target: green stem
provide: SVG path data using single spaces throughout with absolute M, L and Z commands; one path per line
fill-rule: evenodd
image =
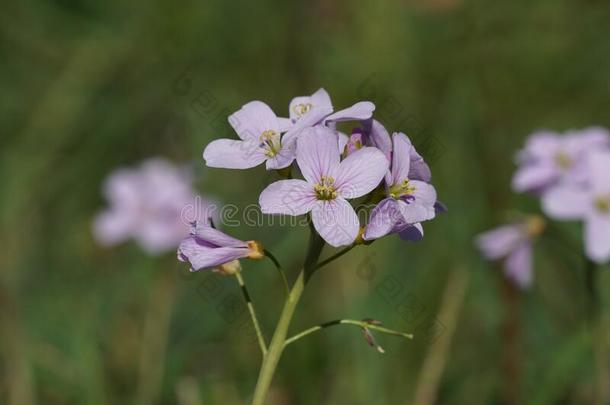
M 317 264 L 314 270 L 314 271 L 319 269 L 323 267 L 333 261 L 339 258 L 350 251 L 352 249 L 357 245 L 354 244 L 350 246 L 346 248 L 345 248 L 337 253 Z
M 279 262 L 273 254 L 269 251 L 265 249 L 264 248 L 264 253 L 266 257 L 270 259 L 274 264 L 282 279 L 285 289 L 285 291 L 287 295 L 290 293 L 290 289 L 288 281 L 284 271 L 283 270 Z
M 358 328 L 373 330 L 390 335 L 402 337 L 409 339 L 413 339 L 413 335 L 393 330 L 369 323 L 370 322 L 345 319 L 340 319 L 321 324 L 310 328 L 303 331 L 286 340 L 284 345 L 286 346 L 308 335 L 331 326 L 340 325 L 350 325 L 360 327 Z
M 234 273 L 240 286 L 254 327 L 257 337 L 261 352 L 264 358 L 267 353 L 267 349 L 264 337 L 262 333 L 254 307 L 247 289 L 243 278 L 239 270 Z
M 288 330 L 297 305 L 303 293 L 306 284 L 314 269 L 317 261 L 324 245 L 323 241 L 314 230 L 310 237 L 310 243 L 304 266 L 293 286 L 284 305 L 267 353 L 264 359 L 259 375 L 252 401 L 252 405 L 263 405 L 273 378 L 276 369 L 283 351 Z

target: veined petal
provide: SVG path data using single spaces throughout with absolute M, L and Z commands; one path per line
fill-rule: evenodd
M 392 136 L 393 146 L 391 173 L 392 184 L 399 184 L 408 179 L 409 177 L 411 154 L 413 147 L 408 137 L 402 133 L 395 133 Z
M 398 207 L 398 202 L 392 198 L 386 198 L 379 203 L 371 212 L 369 222 L 366 227 L 363 237 L 366 240 L 373 240 L 385 236 L 395 229 L 397 222 L 402 219 L 402 215 Z
M 205 268 L 215 267 L 234 260 L 247 257 L 248 253 L 248 248 L 227 247 L 216 248 L 207 246 L 198 242 L 195 237 L 189 237 L 180 244 L 177 255 L 179 260 L 189 262 L 191 265 L 192 271 L 196 271 Z
M 374 110 L 375 110 L 375 106 L 372 102 L 365 101 L 359 102 L 345 109 L 336 112 L 326 117 L 325 122 L 336 122 L 356 120 L 362 121 L 371 118 Z
M 289 131 L 294 125 L 294 124 L 291 119 L 278 117 L 278 119 L 277 117 L 279 130 L 282 133 Z
M 376 147 L 383 152 L 387 159 L 391 162 L 392 140 L 388 132 L 384 126 L 378 121 L 374 119 L 370 119 L 365 122 L 365 130 L 368 134 L 368 140 L 369 146 Z
M 335 179 L 335 185 L 339 194 L 344 198 L 350 199 L 359 197 L 368 193 L 378 186 L 382 180 L 388 169 L 389 163 L 381 151 L 376 148 L 370 147 L 364 147 L 351 154 L 340 163 L 334 173 Z
M 259 142 L 261 135 L 266 131 L 271 131 L 275 132 L 279 135 L 280 129 L 280 125 L 275 114 L 268 105 L 260 101 L 253 101 L 246 104 L 239 110 L 229 116 L 228 121 L 242 140 L 251 140 Z
M 359 220 L 352 206 L 345 200 L 341 198 L 335 198 L 337 199 L 325 201 L 320 200 L 316 202 L 312 210 L 312 221 L 316 230 L 323 239 L 330 245 L 334 247 L 346 246 L 354 242 L 359 232 Z
M 427 182 L 431 182 L 431 171 L 428 165 L 424 160 L 422 156 L 417 152 L 414 146 L 411 149 L 410 159 L 410 163 L 409 178 L 415 180 L 419 180 Z
M 321 176 L 328 176 L 333 169 L 339 164 L 340 156 L 338 145 L 338 140 L 333 130 L 322 126 L 317 126 L 305 129 L 299 137 L 297 143 L 297 162 L 302 173 L 306 180 L 313 184 L 321 183 Z
M 420 181 L 410 181 L 409 185 L 415 189 L 406 200 L 398 200 L 399 204 L 398 206 L 406 223 L 411 224 L 426 221 L 434 218 L 436 214 L 435 206 L 436 198 L 436 192 L 433 186 L 427 183 Z
M 346 134 L 342 132 L 338 131 L 337 130 L 338 142 L 339 150 L 342 155 L 345 151 L 345 148 L 349 142 L 350 141 L 350 137 Z
M 296 145 L 283 145 L 278 153 L 274 156 L 267 159 L 266 166 L 267 170 L 275 170 L 285 168 L 289 166 L 296 158 L 296 153 L 295 149 Z
M 203 157 L 208 167 L 236 169 L 245 169 L 254 167 L 260 164 L 267 159 L 263 149 L 259 147 L 259 143 L 252 141 L 241 141 L 225 139 L 218 139 L 208 144 L 203 153 Z
M 610 259 L 610 215 L 604 215 L 594 214 L 588 218 L 585 224 L 585 249 L 588 257 L 595 262 L 600 264 L 607 263 Z
M 266 187 L 260 195 L 259 202 L 262 212 L 268 214 L 282 214 L 294 216 L 305 214 L 311 210 L 316 201 L 316 196 L 312 185 L 302 180 L 295 180 L 281 180 L 273 183 Z
M 591 208 L 592 202 L 590 193 L 585 189 L 575 186 L 567 186 L 562 185 L 553 187 L 542 196 L 542 210 L 550 217 L 556 219 L 570 220 L 583 218 Z
M 206 224 L 197 225 L 192 232 L 192 236 L 199 239 L 219 247 L 247 247 L 247 243 L 238 239 L 232 237 Z

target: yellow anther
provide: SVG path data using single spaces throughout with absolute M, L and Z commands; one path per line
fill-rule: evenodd
M 569 169 L 572 165 L 572 160 L 570 156 L 565 153 L 561 151 L 555 155 L 555 161 L 558 166 L 562 169 Z
M 268 157 L 273 157 L 278 154 L 280 147 L 277 143 L 279 137 L 276 131 L 270 130 L 266 130 L 260 135 L 259 139 L 262 145 L 261 145 L 265 150 L 264 154 Z
M 415 186 L 411 185 L 409 179 L 407 179 L 402 182 L 391 186 L 389 191 L 391 198 L 397 199 L 404 196 L 413 194 L 416 189 Z
M 610 195 L 606 196 L 601 196 L 595 199 L 594 203 L 597 210 L 603 213 L 610 213 Z
M 299 117 L 300 117 L 307 113 L 313 107 L 311 103 L 302 103 L 295 105 L 293 108 L 294 113 Z
M 320 183 L 315 185 L 314 189 L 317 195 L 318 199 L 323 200 L 330 200 L 335 199 L 338 195 L 334 186 L 334 178 L 327 176 L 321 176 Z

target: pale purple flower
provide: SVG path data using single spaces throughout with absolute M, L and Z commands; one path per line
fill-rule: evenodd
M 501 226 L 481 234 L 476 238 L 475 243 L 478 248 L 486 259 L 491 260 L 503 260 L 503 265 L 505 276 L 521 288 L 526 288 L 532 285 L 532 245 L 535 238 L 543 232 L 545 225 L 543 219 L 537 216 L 533 216 L 524 221 Z
M 540 193 L 561 181 L 577 184 L 586 181 L 586 157 L 590 152 L 610 146 L 610 134 L 607 130 L 597 127 L 592 127 L 577 131 L 568 131 L 564 136 L 548 131 L 540 131 L 533 134 L 528 138 L 525 148 L 518 153 L 517 160 L 519 167 L 512 180 L 512 188 L 518 192 L 531 192 Z
M 145 161 L 139 167 L 119 169 L 110 175 L 104 185 L 104 194 L 110 206 L 95 218 L 93 229 L 96 240 L 103 245 L 111 246 L 132 238 L 145 250 L 151 254 L 162 253 L 175 248 L 189 232 L 188 221 L 205 219 L 215 214 L 215 207 L 211 202 L 196 196 L 191 184 L 191 177 L 185 169 L 173 165 L 165 160 L 157 158 Z
M 294 143 L 286 139 L 286 135 L 282 137 L 281 133 L 285 131 L 290 127 L 285 120 L 278 118 L 268 105 L 260 101 L 253 101 L 246 104 L 239 110 L 229 117 L 229 122 L 241 140 L 221 139 L 212 141 L 204 150 L 203 157 L 207 166 L 211 167 L 235 169 L 245 169 L 257 166 L 265 162 L 268 170 L 285 168 L 291 164 L 295 158 Z
M 305 180 L 282 180 L 269 185 L 261 194 L 259 201 L 263 213 L 293 215 L 301 215 L 310 212 L 313 224 L 318 233 L 329 245 L 337 247 L 351 244 L 356 239 L 360 227 L 358 218 L 353 208 L 347 200 L 365 195 L 377 187 L 388 169 L 389 164 L 382 152 L 375 148 L 364 147 L 341 161 L 337 135 L 332 130 L 323 126 L 316 126 L 304 130 L 297 142 L 297 163 Z
M 391 170 L 385 175 L 385 183 L 386 197 L 372 210 L 370 220 L 363 236 L 365 240 L 371 240 L 379 238 L 393 232 L 407 224 L 414 224 L 433 219 L 436 213 L 436 192 L 433 186 L 427 182 L 430 178 L 429 171 L 422 171 L 418 168 L 426 163 L 416 159 L 418 170 L 413 170 L 411 164 L 414 148 L 407 136 L 401 133 L 394 133 L 392 137 L 393 143 Z
M 191 234 L 181 242 L 176 253 L 179 261 L 191 263 L 190 271 L 197 271 L 206 268 L 217 268 L 243 258 L 260 259 L 265 255 L 262 246 L 257 241 L 242 241 L 232 237 L 206 224 L 193 223 Z
M 580 219 L 585 222 L 585 233 L 584 238 L 586 254 L 592 260 L 598 263 L 604 263 L 610 260 L 610 151 L 600 151 L 591 154 L 588 159 L 588 184 L 582 185 L 560 184 L 550 189 L 542 198 L 543 211 L 552 218 L 564 220 Z

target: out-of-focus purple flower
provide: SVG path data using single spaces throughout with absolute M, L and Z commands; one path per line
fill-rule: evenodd
M 525 148 L 518 153 L 517 160 L 519 167 L 512 180 L 512 186 L 515 191 L 541 193 L 561 181 L 575 184 L 586 182 L 587 178 L 586 163 L 586 158 L 588 154 L 601 148 L 608 148 L 610 144 L 610 134 L 605 128 L 592 127 L 577 131 L 568 131 L 564 136 L 548 131 L 540 131 L 533 134 L 528 138 Z
M 132 237 L 140 246 L 150 254 L 159 254 L 175 248 L 189 232 L 188 222 L 194 220 L 205 220 L 216 215 L 215 206 L 209 201 L 196 196 L 191 184 L 192 179 L 187 170 L 175 166 L 163 159 L 155 158 L 143 162 L 139 167 L 119 169 L 110 175 L 104 185 L 104 194 L 109 204 L 109 208 L 99 214 L 95 219 L 93 226 L 94 236 L 99 243 L 109 246 L 117 244 Z
M 433 186 L 426 181 L 430 179 L 429 168 L 426 172 L 412 170 L 411 163 L 414 149 L 408 137 L 400 132 L 392 135 L 393 145 L 391 171 L 385 175 L 386 197 L 372 210 L 369 222 L 363 236 L 366 241 L 376 239 L 409 225 L 413 225 L 434 218 L 436 213 L 436 192 Z M 420 166 L 426 162 L 415 160 Z
M 229 122 L 236 132 L 241 140 L 219 139 L 211 142 L 204 150 L 203 157 L 207 166 L 211 167 L 235 169 L 245 169 L 254 167 L 264 162 L 268 170 L 285 168 L 291 164 L 295 158 L 294 143 L 286 140 L 286 136 L 282 137 L 281 132 L 287 130 L 288 125 L 277 117 L 270 107 L 260 101 L 253 101 L 246 104 L 239 110 L 229 117 Z
M 604 263 L 610 260 L 610 151 L 599 151 L 589 155 L 587 163 L 588 171 L 588 184 L 582 185 L 560 184 L 550 189 L 542 198 L 543 211 L 551 218 L 563 220 L 584 220 L 585 226 L 585 233 L 584 237 L 586 254 L 592 260 L 598 263 Z
M 486 259 L 491 260 L 503 260 L 505 275 L 519 287 L 524 288 L 531 286 L 532 280 L 532 244 L 534 239 L 543 232 L 545 225 L 541 217 L 534 216 L 525 221 L 501 226 L 481 234 L 475 240 L 476 245 Z
M 365 195 L 377 187 L 388 170 L 388 162 L 384 155 L 376 148 L 364 147 L 341 161 L 336 134 L 330 129 L 323 126 L 317 126 L 305 130 L 298 139 L 297 152 L 297 164 L 306 180 L 282 180 L 269 185 L 261 194 L 259 201 L 263 213 L 273 214 L 300 215 L 310 212 L 315 229 L 326 242 L 335 247 L 352 244 L 359 233 L 359 220 L 354 210 L 347 200 Z
M 244 258 L 259 259 L 264 257 L 264 251 L 261 244 L 255 241 L 242 241 L 232 237 L 206 224 L 193 223 L 190 236 L 183 240 L 178 247 L 177 254 L 178 260 L 190 263 L 191 267 L 190 271 L 197 271 L 206 268 L 218 268 L 221 272 L 230 273 L 235 267 L 235 261 Z

